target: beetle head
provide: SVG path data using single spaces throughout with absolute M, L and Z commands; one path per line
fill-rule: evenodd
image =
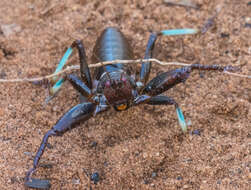
M 126 74 L 122 72 L 123 73 L 116 73 L 116 76 L 115 76 L 108 74 L 108 81 L 107 79 L 104 85 L 104 94 L 109 104 L 113 106 L 118 111 L 127 110 L 125 109 L 129 108 L 130 102 L 134 99 L 134 95 L 133 93 L 135 88 L 134 81 L 131 77 Z

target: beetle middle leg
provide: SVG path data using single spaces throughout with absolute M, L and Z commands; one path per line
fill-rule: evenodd
M 87 56 L 86 55 L 84 46 L 81 40 L 75 40 L 72 44 L 70 48 L 68 48 L 66 52 L 60 62 L 54 73 L 56 73 L 62 70 L 67 61 L 69 57 L 72 52 L 72 50 L 75 46 L 78 50 L 79 57 L 80 63 L 80 70 L 81 78 L 85 81 L 87 82 L 87 87 L 91 89 L 92 87 L 92 80 L 90 72 L 86 59 Z M 56 76 L 53 80 L 55 81 L 57 80 L 57 82 L 50 88 L 50 92 L 51 96 L 49 99 L 50 100 L 59 90 L 63 84 L 64 80 L 63 78 L 60 78 L 58 81 Z
M 142 96 L 142 99 L 137 101 L 142 102 L 146 101 L 149 103 L 147 104 L 162 105 L 175 105 L 176 111 L 178 118 L 179 123 L 183 131 L 186 132 L 187 129 L 186 124 L 182 111 L 179 107 L 177 103 L 172 99 L 165 96 L 156 96 L 155 98 L 153 94 L 153 97 Z M 148 41 L 147 46 L 145 53 L 144 59 L 148 59 L 152 57 L 153 52 L 155 43 L 159 35 L 163 35 L 165 34 L 157 33 L 151 33 L 151 34 Z M 140 72 L 140 82 L 143 83 L 143 87 L 148 80 L 150 74 L 151 66 L 151 62 L 146 62 L 148 63 L 142 63 L 141 69 Z M 157 81 L 160 79 L 156 78 L 157 79 L 153 81 Z M 152 86 L 148 85 L 149 88 L 152 88 L 150 87 Z M 145 92 L 143 90 L 143 95 Z M 181 30 L 177 30 L 176 32 L 179 31 Z M 144 90 L 146 88 L 142 89 Z M 150 97 L 150 101 L 149 99 Z

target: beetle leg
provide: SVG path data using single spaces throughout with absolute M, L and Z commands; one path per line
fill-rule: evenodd
M 72 129 L 81 121 L 86 121 L 93 116 L 93 112 L 94 113 L 96 109 L 96 105 L 92 103 L 88 102 L 84 102 L 86 103 L 79 104 L 73 107 L 60 118 L 51 130 L 48 131 L 44 136 L 40 146 L 35 156 L 33 163 L 33 168 L 31 168 L 28 172 L 26 176 L 26 180 L 25 185 L 29 187 L 38 188 L 43 188 L 40 186 L 48 187 L 50 186 L 49 181 L 39 180 L 34 179 L 36 180 L 31 179 L 31 176 L 35 171 L 38 166 L 39 161 L 45 150 L 49 137 L 54 136 L 60 136 L 64 134 L 66 132 Z
M 54 73 L 55 74 L 61 71 L 69 58 L 73 51 L 72 47 L 69 47 L 61 59 Z M 58 78 L 58 76 L 54 76 L 53 78 L 53 82 L 56 82 Z
M 159 35 L 167 36 L 182 35 L 191 34 L 195 34 L 199 31 L 196 29 L 192 29 L 186 28 L 188 29 L 182 29 L 164 30 L 160 31 L 162 32 L 155 33 L 151 33 L 151 34 L 148 41 L 145 53 L 144 59 L 148 59 L 152 58 L 153 51 L 156 40 Z M 151 62 L 142 63 L 142 64 L 140 72 L 140 81 L 142 84 L 140 85 L 144 86 L 144 85 L 148 80 L 151 68 Z
M 91 96 L 92 94 L 90 87 L 89 89 L 88 87 L 78 76 L 71 74 L 69 75 L 67 75 L 67 79 L 71 84 L 74 88 L 76 90 L 82 95 L 85 97 L 87 97 L 87 98 Z
M 69 47 L 60 61 L 59 64 L 54 73 L 57 73 L 61 71 L 69 58 L 73 51 L 74 46 L 75 47 L 78 49 L 80 62 L 80 68 L 81 78 L 88 83 L 87 84 L 87 85 L 91 90 L 92 86 L 92 81 L 90 73 L 89 68 L 86 61 L 86 56 L 85 49 L 82 42 L 79 40 L 77 40 L 72 43 L 71 47 Z M 58 76 L 53 77 L 53 79 L 55 83 L 50 89 L 50 92 L 51 96 L 52 96 L 60 89 L 64 82 L 64 79 L 61 77 L 58 81 Z M 47 98 L 47 101 L 51 99 L 53 97 L 48 97 L 50 98 Z
M 91 89 L 89 89 L 85 83 L 75 75 L 72 74 L 67 76 L 67 79 L 72 85 L 80 94 L 79 95 L 80 103 L 87 102 L 88 100 L 92 95 Z
M 46 103 L 47 103 L 52 99 L 62 86 L 65 80 L 63 77 L 60 77 L 58 80 L 58 76 L 54 76 L 52 79 L 53 85 L 49 90 L 50 96 L 46 98 Z M 71 47 L 73 46 L 69 47 L 61 59 L 54 73 L 55 74 L 61 71 L 69 58 L 73 51 L 73 47 Z
M 71 74 L 66 76 L 65 77 L 58 80 L 54 86 L 50 88 L 50 96 L 46 100 L 46 102 L 49 102 L 56 94 L 60 89 L 65 80 L 68 80 L 74 88 L 76 90 L 83 96 L 87 98 L 91 96 L 92 94 L 91 90 L 88 88 L 86 84 L 75 75 Z
M 183 29 L 164 30 L 160 31 L 162 32 L 155 33 L 151 33 L 151 34 L 147 43 L 144 59 L 148 59 L 152 58 L 153 51 L 156 40 L 159 35 L 168 36 L 173 36 L 190 34 L 194 34 L 198 33 L 198 31 L 197 29 L 185 28 Z M 140 76 L 140 82 L 141 82 L 143 86 L 148 80 L 151 69 L 151 62 L 141 63 Z
M 150 72 L 151 68 L 151 62 L 144 62 L 146 63 L 142 63 L 140 73 L 140 81 L 142 84 L 142 86 L 146 83 L 149 77 Z M 152 57 L 153 49 L 154 49 L 154 45 L 156 41 L 157 37 L 157 34 L 155 33 L 151 33 L 151 34 L 148 41 L 145 53 L 144 59 L 148 59 Z
M 162 73 L 151 80 L 144 88 L 142 92 L 144 94 L 150 95 L 151 96 L 155 96 L 160 94 L 180 83 L 185 82 L 192 70 L 204 70 L 211 71 L 209 70 L 219 71 L 223 72 L 224 71 L 234 70 L 234 67 L 230 66 L 226 66 L 226 67 L 218 65 L 209 65 L 195 64 L 190 65 L 192 66 L 184 67 L 166 72 Z
M 174 105 L 176 110 L 177 115 L 179 123 L 179 124 L 181 127 L 183 132 L 186 132 L 187 130 L 187 125 L 184 118 L 183 114 L 177 102 L 171 98 L 170 98 L 166 96 L 153 96 L 155 97 L 151 97 L 147 103 L 147 104 L 154 105 Z
M 178 103 L 177 104 L 175 100 L 166 96 L 154 96 L 152 97 L 148 95 L 141 95 L 137 97 L 136 97 L 134 101 L 134 106 L 146 103 L 152 105 L 174 105 L 176 109 L 177 116 L 178 118 L 179 124 L 181 127 L 183 132 L 185 132 L 187 131 L 187 127 L 182 111 L 179 106 Z
M 78 49 L 80 62 L 80 68 L 81 78 L 85 81 L 87 82 L 87 86 L 91 89 L 92 89 L 92 80 L 90 72 L 86 59 L 87 59 L 86 56 L 85 49 L 83 44 L 81 40 L 77 40 L 73 42 L 72 47 L 76 47 Z
M 158 95 L 180 83 L 185 81 L 188 78 L 191 71 L 191 68 L 189 67 L 185 67 L 177 69 L 162 73 L 158 75 L 149 82 L 146 85 L 143 90 L 143 94 L 148 94 L 146 95 L 154 96 Z
M 191 34 L 195 34 L 199 32 L 199 30 L 197 29 L 186 28 L 182 29 L 178 29 L 164 30 L 161 31 L 160 34 L 165 36 L 165 35 L 169 36 L 184 35 Z
M 192 70 L 204 70 L 211 71 L 209 70 L 219 71 L 223 72 L 224 71 L 234 70 L 235 68 L 231 66 L 210 65 L 192 64 L 191 66 L 173 70 L 166 72 L 162 73 L 154 78 L 144 87 L 143 91 L 143 95 L 139 96 L 137 99 L 136 104 L 138 104 L 142 102 L 144 102 L 155 105 L 159 104 L 171 104 L 175 105 L 176 109 L 176 112 L 178 116 L 178 119 L 183 131 L 186 131 L 186 123 L 183 115 L 181 110 L 178 105 L 174 100 L 164 96 L 156 96 L 173 87 L 178 84 L 182 82 L 185 82 L 189 75 Z
M 50 95 L 50 96 L 45 99 L 46 103 L 47 103 L 55 96 L 56 92 L 60 89 L 64 82 L 64 78 L 62 76 L 59 80 L 58 77 L 59 76 L 54 76 L 52 79 L 54 86 L 49 89 Z M 73 51 L 72 47 L 69 47 L 61 59 L 54 73 L 55 74 L 61 71 L 69 58 Z

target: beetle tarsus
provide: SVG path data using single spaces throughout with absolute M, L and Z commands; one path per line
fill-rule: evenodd
M 51 185 L 49 180 L 44 180 L 32 178 L 30 180 L 25 182 L 25 186 L 30 188 L 39 189 L 50 189 Z

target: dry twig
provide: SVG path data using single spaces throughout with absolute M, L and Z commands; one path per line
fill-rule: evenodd
M 197 4 L 190 0 L 164 0 L 165 3 L 171 5 L 175 5 L 179 6 L 188 7 L 196 9 L 199 9 L 200 8 Z
M 124 64 L 134 63 L 150 62 L 148 61 L 154 62 L 160 65 L 167 66 L 167 65 L 186 66 L 191 66 L 191 64 L 176 62 L 166 62 L 160 61 L 157 59 L 151 58 L 153 59 L 145 59 L 127 60 L 116 60 L 104 62 L 100 62 L 95 64 L 90 64 L 89 67 L 91 68 L 98 67 L 110 64 L 119 63 Z M 19 79 L 21 78 L 13 79 L 0 79 L 0 83 L 15 82 L 32 82 L 39 81 L 47 79 L 49 79 L 55 76 L 60 75 L 69 71 L 75 70 L 79 70 L 80 66 L 78 65 L 72 65 L 74 66 L 69 66 L 62 70 L 56 73 L 51 74 L 46 76 L 33 78 L 27 78 Z M 226 74 L 243 78 L 247 78 L 251 79 L 251 77 L 250 75 L 246 75 L 234 73 L 226 71 L 225 70 L 224 74 Z

